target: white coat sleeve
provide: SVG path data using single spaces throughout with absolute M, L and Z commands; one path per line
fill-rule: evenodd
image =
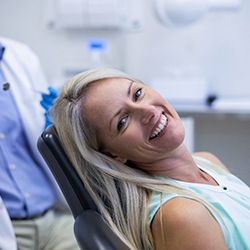
M 17 250 L 17 246 L 15 237 L 13 229 L 9 216 L 1 198 L 0 196 L 0 250 Z

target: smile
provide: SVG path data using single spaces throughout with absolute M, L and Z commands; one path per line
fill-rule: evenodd
M 162 114 L 160 120 L 158 127 L 156 128 L 152 134 L 151 133 L 150 139 L 152 139 L 158 136 L 161 131 L 166 127 L 167 123 L 167 118 L 166 116 Z

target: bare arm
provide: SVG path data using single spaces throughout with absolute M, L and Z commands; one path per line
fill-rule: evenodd
M 181 250 L 198 250 L 202 249 L 225 250 L 227 249 L 223 233 L 218 223 L 206 208 L 198 202 L 190 199 L 182 198 L 174 198 L 162 206 L 162 216 L 160 211 L 157 213 L 152 225 L 152 231 L 156 250 L 164 250 L 168 249 Z M 161 215 L 162 217 L 162 225 L 161 222 Z M 161 227 L 163 231 L 161 232 Z
M 216 164 L 228 172 L 230 172 L 229 170 L 216 156 L 211 153 L 207 152 L 197 152 L 192 154 L 195 156 L 197 156 L 202 157 Z

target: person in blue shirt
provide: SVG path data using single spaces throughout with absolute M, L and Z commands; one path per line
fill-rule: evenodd
M 145 250 L 153 249 L 162 250 L 168 249 L 195 250 L 206 249 L 227 250 L 250 249 L 250 188 L 227 169 L 214 154 L 206 152 L 199 152 L 191 154 L 184 143 L 185 133 L 180 117 L 173 107 L 158 93 L 137 79 L 117 70 L 104 68 L 87 71 L 72 77 L 63 87 L 51 110 L 52 119 L 60 140 L 66 152 L 102 215 L 112 229 L 127 245 L 130 249 Z
M 0 250 L 15 249 L 49 249 L 53 250 L 72 249 L 79 249 L 76 242 L 73 232 L 73 225 L 74 221 L 67 204 L 49 169 L 41 157 L 36 146 L 37 140 L 43 130 L 50 122 L 46 111 L 52 103 L 57 94 L 53 89 L 48 87 L 47 82 L 41 68 L 40 62 L 37 57 L 27 45 L 7 38 L 0 37 L 0 127 L 0 169 L 1 173 L 0 178 L 0 215 L 1 219 L 0 236 Z M 4 89 L 5 83 L 9 82 L 9 89 Z M 47 93 L 41 97 L 41 92 Z

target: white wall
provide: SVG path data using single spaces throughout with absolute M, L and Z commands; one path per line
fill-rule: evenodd
M 109 43 L 109 52 L 105 57 L 108 64 L 115 67 L 120 68 L 142 79 L 150 84 L 150 80 L 156 76 L 169 74 L 176 72 L 186 75 L 191 74 L 198 74 L 203 76 L 207 79 L 209 86 L 209 91 L 223 97 L 243 97 L 250 98 L 250 74 L 249 70 L 250 62 L 250 0 L 242 0 L 242 7 L 239 11 L 223 12 L 209 12 L 198 22 L 188 27 L 175 29 L 165 27 L 159 23 L 154 14 L 152 4 L 154 0 L 145 1 L 145 25 L 143 31 L 136 33 L 124 33 L 108 31 L 101 32 L 77 30 L 52 32 L 45 28 L 42 11 L 43 7 L 43 0 L 0 0 L 0 36 L 7 36 L 25 42 L 39 55 L 46 75 L 51 82 L 64 76 L 65 70 L 74 67 L 80 67 L 85 68 L 89 57 L 84 45 L 87 39 L 93 37 L 102 37 L 107 39 Z M 196 120 L 195 146 L 196 150 L 209 150 L 216 154 L 250 184 L 249 162 L 250 144 L 250 122 L 230 120 L 222 121 Z M 216 141 L 216 135 L 220 136 L 220 142 Z M 234 147 L 236 141 L 238 145 Z
M 223 96 L 250 96 L 249 78 L 250 50 L 250 1 L 242 0 L 242 8 L 238 11 L 220 12 L 210 11 L 198 22 L 188 27 L 175 29 L 167 28 L 160 24 L 154 14 L 152 0 L 145 0 L 145 25 L 142 32 L 125 34 L 114 32 L 89 32 L 81 30 L 52 32 L 45 28 L 43 17 L 43 0 L 0 0 L 0 34 L 23 41 L 30 45 L 39 55 L 45 70 L 49 78 L 60 77 L 65 69 L 74 64 L 84 64 L 88 59 L 88 55 L 85 49 L 85 41 L 90 37 L 102 37 L 107 38 L 110 44 L 110 52 L 107 58 L 109 64 L 123 69 L 148 81 L 153 77 L 165 74 L 172 71 L 177 71 L 185 74 L 198 73 L 206 77 L 211 91 Z

